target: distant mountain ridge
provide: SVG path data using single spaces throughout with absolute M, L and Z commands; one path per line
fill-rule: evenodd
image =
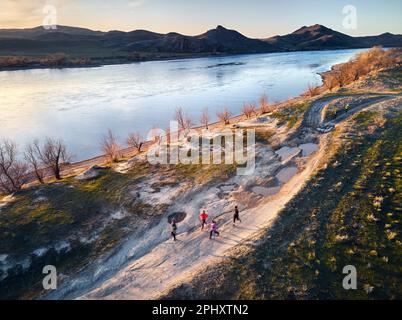
M 190 36 L 172 32 L 165 34 L 157 33 L 145 30 L 135 30 L 130 32 L 116 31 L 103 32 L 82 28 L 59 26 L 55 29 L 46 29 L 39 27 L 28 29 L 0 29 L 0 55 L 40 55 L 61 52 L 76 55 L 98 56 L 107 55 L 125 55 L 135 53 L 142 53 L 155 54 L 159 53 L 178 54 L 225 54 L 250 53 L 335 49 L 364 48 L 380 45 L 388 47 L 402 47 L 402 35 L 397 35 L 386 33 L 378 36 L 352 37 L 317 24 L 309 27 L 305 26 L 288 35 L 276 36 L 265 39 L 255 39 L 249 38 L 234 30 L 230 30 L 220 26 L 197 36 Z
M 377 36 L 359 37 L 353 37 L 333 30 L 321 25 L 317 24 L 309 27 L 305 26 L 288 35 L 282 36 L 277 36 L 266 39 L 264 41 L 285 50 L 310 50 L 333 49 L 362 48 L 375 46 L 402 47 L 402 35 L 395 35 L 388 33 Z

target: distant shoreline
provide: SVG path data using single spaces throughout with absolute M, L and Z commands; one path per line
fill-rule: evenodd
M 39 62 L 29 66 L 17 67 L 0 67 L 0 72 L 5 71 L 19 71 L 24 70 L 47 69 L 61 69 L 84 68 L 94 68 L 106 66 L 111 65 L 117 65 L 139 63 L 143 62 L 158 61 L 180 60 L 189 59 L 213 57 L 221 57 L 235 55 L 242 55 L 243 53 L 239 54 L 191 54 L 183 56 L 157 57 L 152 57 L 140 59 L 134 60 L 136 59 L 122 58 L 111 59 L 105 58 L 89 58 L 95 61 L 80 65 L 66 65 L 52 66 L 40 65 Z
M 19 67 L 0 67 L 0 72 L 3 72 L 47 69 L 51 70 L 56 69 L 66 69 L 97 68 L 106 66 L 117 65 L 132 64 L 144 62 L 159 61 L 188 60 L 201 58 L 224 57 L 248 55 L 258 55 L 267 54 L 284 53 L 307 52 L 320 52 L 327 51 L 350 50 L 369 49 L 369 47 L 341 48 L 330 49 L 326 48 L 317 50 L 296 50 L 265 52 L 236 53 L 218 53 L 192 54 L 165 56 L 157 56 L 137 59 L 121 58 L 111 59 L 99 58 L 91 58 L 93 62 L 80 65 L 67 65 L 53 66 L 39 65 L 35 65 Z M 20 55 L 15 57 L 21 57 Z
M 199 35 L 191 36 L 170 32 L 165 34 L 144 30 L 99 32 L 88 29 L 65 26 L 58 26 L 54 29 L 48 30 L 40 26 L 28 29 L 0 29 L 0 71 L 10 71 L 36 69 L 52 69 L 92 67 L 153 61 L 176 60 L 209 57 L 295 52 L 304 52 L 357 49 L 367 49 L 375 46 L 390 47 L 402 47 L 402 34 L 393 34 L 388 32 L 372 36 L 354 37 L 318 24 L 308 26 L 304 26 L 291 33 L 260 39 L 250 38 L 235 30 L 228 29 L 220 25 Z

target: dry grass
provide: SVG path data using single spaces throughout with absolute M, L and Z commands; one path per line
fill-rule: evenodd
M 380 47 L 375 47 L 365 52 L 356 55 L 354 59 L 346 63 L 335 66 L 332 70 L 322 75 L 324 86 L 331 91 L 335 88 L 342 88 L 351 83 L 355 82 L 368 75 L 381 70 L 395 68 L 401 65 L 402 61 L 402 49 L 397 49 L 385 50 Z

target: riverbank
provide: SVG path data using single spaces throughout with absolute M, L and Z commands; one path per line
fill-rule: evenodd
M 47 69 L 63 69 L 86 68 L 94 68 L 112 65 L 120 65 L 156 61 L 167 61 L 180 60 L 204 58 L 219 57 L 227 57 L 234 56 L 266 54 L 266 53 L 226 53 L 208 53 L 204 54 L 178 54 L 154 55 L 148 54 L 144 56 L 129 56 L 121 58 L 105 57 L 106 58 L 90 57 L 88 58 L 91 62 L 78 65 L 58 65 L 54 66 L 48 65 L 42 65 L 36 58 L 24 57 L 19 58 L 33 59 L 27 66 L 9 67 L 0 67 L 0 71 L 15 71 L 24 70 Z

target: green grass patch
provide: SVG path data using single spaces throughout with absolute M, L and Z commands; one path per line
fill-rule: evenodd
M 235 173 L 238 166 L 237 164 L 232 164 L 228 165 L 224 164 L 216 165 L 212 164 L 208 165 L 202 164 L 193 164 L 189 165 L 179 164 L 173 167 L 178 175 L 184 178 L 192 180 L 194 184 L 200 185 L 209 183 L 215 180 L 225 180 Z
M 375 120 L 377 119 L 379 115 L 378 112 L 370 111 L 364 111 L 357 114 L 357 115 L 353 117 L 353 120 L 356 122 L 354 123 L 360 127 L 365 128 L 375 124 Z
M 136 202 L 127 196 L 127 191 L 148 173 L 148 164 L 137 164 L 126 174 L 118 173 L 107 169 L 94 179 L 81 182 L 71 178 L 60 182 L 32 188 L 19 192 L 15 197 L 15 201 L 3 209 L 0 215 L 0 252 L 19 254 L 33 250 L 68 236 L 75 231 L 95 228 L 115 208 L 126 205 L 128 210 L 136 210 Z

